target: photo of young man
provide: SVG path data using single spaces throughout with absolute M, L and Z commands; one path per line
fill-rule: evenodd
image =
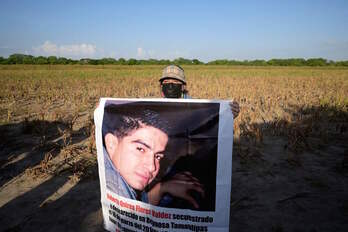
M 213 210 L 215 201 L 216 161 L 217 126 L 216 121 L 212 123 L 211 118 L 204 116 L 204 112 L 212 111 L 207 104 L 192 106 L 186 103 L 161 103 L 135 102 L 119 104 L 113 104 L 109 102 L 105 105 L 102 130 L 104 153 L 105 179 L 107 189 L 123 197 L 165 207 L 191 208 L 198 210 Z M 201 169 L 194 168 L 193 162 L 202 161 Z M 218 108 L 214 107 L 214 117 L 218 114 Z M 211 153 L 202 151 L 212 151 Z M 208 199 L 209 204 L 205 203 Z

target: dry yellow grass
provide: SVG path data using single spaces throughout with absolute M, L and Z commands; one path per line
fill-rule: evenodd
M 217 99 L 233 99 L 239 102 L 241 107 L 241 112 L 235 123 L 235 135 L 237 139 L 241 136 L 254 143 L 262 143 L 264 132 L 269 130 L 272 134 L 281 135 L 287 135 L 293 141 L 288 144 L 296 143 L 293 147 L 299 146 L 297 141 L 316 132 L 323 139 L 326 129 L 322 126 L 325 121 L 339 121 L 338 130 L 343 130 L 347 126 L 348 90 L 348 69 L 327 67 L 323 68 L 298 67 L 255 67 L 233 66 L 184 66 L 188 84 L 189 94 L 194 98 Z M 36 120 L 43 120 L 51 122 L 64 121 L 72 129 L 80 128 L 84 125 L 90 123 L 96 103 L 100 97 L 160 97 L 158 79 L 161 74 L 162 66 L 58 66 L 14 65 L 10 66 L 0 66 L 0 84 L 2 88 L 0 95 L 0 124 L 5 124 Z M 320 127 L 319 132 L 313 130 L 314 126 Z
M 1 110 L 0 119 L 2 124 L 11 122 L 15 122 L 24 118 L 35 118 L 44 117 L 49 120 L 71 113 L 72 115 L 77 112 L 92 111 L 98 99 L 103 96 L 116 97 L 160 97 L 158 86 L 158 78 L 161 74 L 162 66 L 46 66 L 15 65 L 11 66 L 0 66 L 0 83 L 2 90 L 0 94 L 0 104 Z M 346 112 L 348 101 L 348 69 L 340 68 L 307 68 L 285 67 L 253 67 L 219 66 L 186 66 L 185 68 L 190 95 L 196 98 L 219 99 L 234 99 L 240 102 L 242 112 L 239 121 L 248 120 L 252 122 L 258 122 L 271 121 L 277 119 L 288 119 L 289 115 L 288 110 L 297 107 L 318 107 L 322 106 L 333 107 Z

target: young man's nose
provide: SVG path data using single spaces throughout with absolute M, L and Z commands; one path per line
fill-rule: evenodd
M 146 167 L 147 171 L 151 172 L 150 173 L 155 171 L 156 170 L 155 157 L 153 153 L 154 152 L 150 152 L 144 156 L 144 166 Z

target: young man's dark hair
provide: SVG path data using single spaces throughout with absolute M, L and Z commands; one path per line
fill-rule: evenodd
M 170 127 L 168 121 L 162 118 L 158 111 L 156 111 L 156 107 L 146 106 L 141 102 L 137 102 L 135 103 L 130 103 L 117 105 L 111 104 L 105 107 L 104 112 L 103 125 L 102 129 L 103 141 L 104 146 L 105 144 L 104 138 L 107 133 L 112 133 L 120 139 L 127 135 L 132 131 L 141 127 L 141 124 L 154 127 L 162 131 L 167 134 L 169 134 Z

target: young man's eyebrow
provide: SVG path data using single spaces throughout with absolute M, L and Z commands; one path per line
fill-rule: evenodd
M 139 143 L 143 145 L 149 149 L 153 150 L 152 149 L 151 146 L 147 144 L 141 140 L 137 139 L 139 140 L 135 140 L 131 142 L 135 143 Z
M 148 149 L 153 150 L 152 147 L 141 140 L 137 139 L 139 140 L 134 140 L 130 142 L 134 143 L 138 143 L 143 145 L 148 148 Z M 164 153 L 166 151 L 164 150 L 162 151 L 156 152 L 156 154 L 160 153 Z

